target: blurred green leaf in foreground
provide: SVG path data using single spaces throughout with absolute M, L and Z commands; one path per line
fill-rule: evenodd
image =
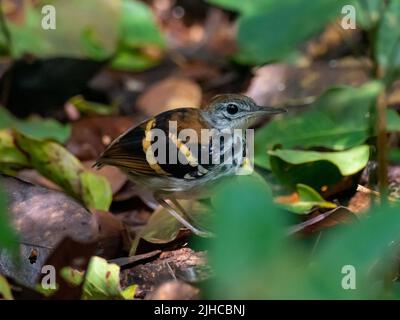
M 238 11 L 240 15 L 237 22 L 238 26 L 237 40 L 239 47 L 239 53 L 237 58 L 241 62 L 251 64 L 260 64 L 277 60 L 281 60 L 287 57 L 304 41 L 315 35 L 323 29 L 326 25 L 334 20 L 341 15 L 342 7 L 349 4 L 353 4 L 357 1 L 351 0 L 320 1 L 298 0 L 284 1 L 276 0 L 238 1 L 234 0 L 207 0 L 211 3 L 225 8 L 231 10 Z
M 289 226 L 285 213 L 275 206 L 269 193 L 267 186 L 251 177 L 235 177 L 236 183 L 226 183 L 214 199 L 216 214 L 216 231 L 218 236 L 211 245 L 211 261 L 216 273 L 216 281 L 209 285 L 209 298 L 238 299 L 375 299 L 393 297 L 396 276 L 393 272 L 394 253 L 399 249 L 400 233 L 400 216 L 397 207 L 386 207 L 374 208 L 358 223 L 332 230 L 315 245 L 312 255 L 299 238 L 289 237 L 287 231 Z M 355 289 L 348 289 L 348 270 L 354 270 Z
M 0 248 L 4 248 L 14 250 L 17 248 L 18 242 L 17 236 L 11 224 L 8 212 L 6 196 L 1 183 L 1 178 L 0 180 Z
M 6 24 L 10 35 L 9 44 L 4 34 L 0 34 L 0 47 L 3 47 L 3 51 L 8 51 L 13 58 L 19 58 L 28 53 L 40 58 L 63 57 L 87 58 L 95 60 L 104 60 L 111 59 L 111 65 L 115 68 L 127 70 L 142 70 L 156 64 L 160 58 L 148 55 L 141 50 L 150 46 L 159 50 L 163 48 L 164 42 L 162 35 L 157 26 L 150 8 L 144 3 L 134 0 L 87 0 L 83 1 L 77 0 L 52 0 L 48 1 L 39 1 L 32 5 L 28 0 L 21 6 L 23 21 L 15 21 L 6 14 Z M 56 28 L 48 30 L 42 27 L 42 20 L 45 16 L 41 9 L 46 5 L 51 5 L 55 7 L 56 21 Z

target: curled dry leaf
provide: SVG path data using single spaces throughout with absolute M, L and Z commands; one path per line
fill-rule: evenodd
M 164 247 L 184 237 L 189 234 L 189 231 L 179 222 L 163 207 L 159 207 L 151 216 L 147 224 L 143 228 L 135 239 L 130 250 L 130 256 L 138 253 L 142 253 L 142 248 L 150 247 L 153 250 L 158 247 Z M 198 201 L 188 200 L 179 200 L 180 203 L 190 217 L 195 226 L 199 226 L 201 228 L 207 228 L 209 225 L 211 214 L 207 207 Z
M 349 210 L 353 212 L 357 215 L 367 211 L 370 207 L 371 203 L 371 194 L 370 194 L 363 192 L 358 191 L 350 200 L 348 206 Z
M 134 255 L 138 253 L 142 253 L 139 248 L 143 245 L 143 242 L 158 245 L 167 244 L 184 235 L 187 232 L 183 232 L 184 227 L 162 207 L 159 207 L 152 215 L 149 220 L 147 224 L 142 229 L 132 244 L 130 255 Z

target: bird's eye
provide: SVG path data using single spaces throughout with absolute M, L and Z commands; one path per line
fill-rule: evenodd
M 227 112 L 231 115 L 233 115 L 237 113 L 238 111 L 238 106 L 235 104 L 231 103 L 227 105 Z

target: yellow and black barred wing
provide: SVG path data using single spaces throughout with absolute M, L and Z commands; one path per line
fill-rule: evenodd
M 139 174 L 147 175 L 170 176 L 175 178 L 190 179 L 194 179 L 207 173 L 210 171 L 210 161 L 203 165 L 199 156 L 200 152 L 204 152 L 204 147 L 201 143 L 201 129 L 208 129 L 206 124 L 199 121 L 193 121 L 193 119 L 199 119 L 199 109 L 183 108 L 164 112 L 156 117 L 148 120 L 136 127 L 130 129 L 110 144 L 94 166 L 100 167 L 105 164 L 119 167 L 124 170 Z M 191 141 L 181 141 L 178 137 L 181 130 L 190 128 L 196 132 L 198 138 L 197 145 L 198 154 L 193 154 L 190 147 Z M 163 149 L 154 150 L 155 145 L 151 135 L 153 129 L 161 130 L 165 135 L 165 145 Z M 177 131 L 170 131 L 171 125 L 176 124 Z M 180 159 L 186 160 L 183 164 Z M 165 154 L 160 154 L 160 152 L 165 152 Z M 171 156 L 172 151 L 175 155 Z M 159 145 L 163 143 L 159 141 Z
M 146 133 L 147 128 L 152 125 L 155 119 L 151 119 L 133 128 L 129 129 L 109 145 L 100 157 L 94 166 L 99 168 L 105 165 L 109 165 L 118 167 L 122 169 L 144 174 L 149 174 L 151 175 L 156 173 L 154 169 L 147 162 L 142 143 Z

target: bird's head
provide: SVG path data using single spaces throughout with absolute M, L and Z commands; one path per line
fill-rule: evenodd
M 212 99 L 208 105 L 203 110 L 203 117 L 215 127 L 222 129 L 226 128 L 235 129 L 245 129 L 252 125 L 257 118 L 268 115 L 283 113 L 287 111 L 286 109 L 270 107 L 260 106 L 257 105 L 254 100 L 246 96 L 238 94 L 224 94 L 222 95 L 218 95 Z

